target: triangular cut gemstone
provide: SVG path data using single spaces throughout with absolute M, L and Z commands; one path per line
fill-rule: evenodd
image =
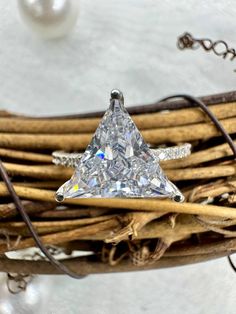
M 109 108 L 106 112 L 85 152 L 80 160 L 72 178 L 60 187 L 56 194 L 63 195 L 63 198 L 110 198 L 119 197 L 138 198 L 142 197 L 173 198 L 176 196 L 182 197 L 181 193 L 174 184 L 169 181 L 160 167 L 158 159 L 145 142 L 139 131 L 125 108 L 122 101 L 117 99 L 113 99 Z

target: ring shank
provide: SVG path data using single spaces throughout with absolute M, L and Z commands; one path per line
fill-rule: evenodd
M 156 157 L 161 161 L 179 159 L 186 157 L 191 154 L 191 144 L 187 143 L 181 145 L 172 147 L 162 148 L 151 149 L 151 150 L 155 156 Z M 56 165 L 61 165 L 67 167 L 71 167 L 76 168 L 83 154 L 77 152 L 69 153 L 62 151 L 54 151 L 52 154 L 53 158 L 52 162 Z

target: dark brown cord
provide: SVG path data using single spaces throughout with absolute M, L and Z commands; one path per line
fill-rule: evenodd
M 16 208 L 27 226 L 35 242 L 39 248 L 53 265 L 63 273 L 64 273 L 76 279 L 80 279 L 84 277 L 84 276 L 79 275 L 71 271 L 62 263 L 53 257 L 53 256 L 49 251 L 44 245 L 41 240 L 28 215 L 25 210 L 23 205 L 16 192 L 5 169 L 1 160 L 0 161 L 0 173 L 2 178 L 5 183 L 8 190 L 15 204 Z
M 58 269 L 63 273 L 68 275 L 76 279 L 80 279 L 84 277 L 75 273 L 70 270 L 62 263 L 53 257 L 53 256 L 49 251 L 44 245 L 41 240 L 22 204 L 22 203 L 17 194 L 1 160 L 0 161 L 0 173 L 3 180 L 4 181 L 9 192 L 14 201 L 16 208 L 27 226 L 35 242 L 39 248 L 54 266 Z M 236 157 L 236 148 L 231 138 L 224 128 L 218 120 L 206 105 L 200 100 L 192 96 L 188 95 L 181 94 L 179 95 L 175 95 L 162 99 L 161 102 L 171 99 L 178 98 L 182 98 L 188 101 L 191 106 L 198 106 L 209 116 L 216 126 L 219 131 L 220 131 L 231 148 L 233 152 L 235 159 Z M 236 268 L 232 266 L 232 262 L 228 256 L 231 265 L 234 269 Z
M 161 102 L 164 101 L 171 99 L 178 98 L 183 98 L 189 101 L 193 106 L 197 106 L 201 108 L 209 117 L 215 125 L 216 127 L 221 133 L 230 147 L 233 153 L 235 160 L 236 158 L 236 147 L 231 137 L 228 133 L 223 126 L 212 112 L 201 100 L 195 97 L 189 95 L 183 94 L 178 94 L 180 95 L 175 95 L 167 97 L 162 99 Z
M 236 267 L 233 262 L 230 255 L 227 256 L 227 257 L 230 265 L 234 271 L 235 273 L 236 271 Z
M 201 100 L 192 96 L 188 95 L 184 95 L 180 94 L 181 95 L 175 95 L 167 97 L 161 100 L 162 101 L 164 101 L 175 98 L 183 98 L 191 102 L 193 104 L 191 105 L 199 106 L 210 118 L 217 128 L 222 134 L 226 141 L 229 145 L 233 153 L 235 161 L 236 159 L 236 147 L 231 137 L 224 128 L 223 126 L 211 111 Z M 235 273 L 236 271 L 236 267 L 233 263 L 231 258 L 229 254 L 227 257 L 230 265 L 234 271 Z

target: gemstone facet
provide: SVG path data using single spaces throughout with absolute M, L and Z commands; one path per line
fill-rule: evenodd
M 145 142 L 142 136 L 125 108 L 121 99 L 111 99 L 111 103 L 109 108 L 102 119 L 92 139 L 85 152 L 78 162 L 78 165 L 71 179 L 62 185 L 57 192 L 57 195 L 63 196 L 63 198 L 112 198 L 116 197 L 125 198 L 138 198 L 142 197 L 165 198 L 170 198 L 174 199 L 177 195 L 183 201 L 183 196 L 176 186 L 168 180 L 159 164 L 159 160 Z

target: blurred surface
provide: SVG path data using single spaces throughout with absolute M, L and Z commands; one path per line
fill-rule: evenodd
M 187 92 L 195 95 L 215 93 L 235 88 L 236 75 L 233 71 L 234 63 L 201 50 L 195 51 L 179 51 L 176 47 L 176 37 L 187 30 L 197 37 L 209 37 L 216 40 L 223 39 L 232 47 L 236 47 L 236 41 L 233 35 L 236 9 L 231 1 L 183 1 L 125 0 L 116 1 L 104 0 L 99 1 L 99 5 L 90 0 L 80 2 L 79 15 L 76 29 L 65 39 L 49 41 L 41 40 L 28 29 L 20 18 L 17 9 L 17 4 L 15 0 L 1 2 L 0 40 L 1 44 L 0 57 L 0 81 L 1 85 L 0 102 L 11 110 L 27 112 L 32 114 L 67 113 L 91 111 L 97 108 L 106 108 L 110 90 L 114 88 L 120 88 L 124 93 L 127 105 L 150 102 L 161 97 L 178 92 Z
M 1 44 L 0 55 L 0 107 L 5 109 L 37 115 L 83 112 L 107 108 L 110 89 L 119 88 L 124 92 L 127 105 L 150 102 L 170 94 L 185 92 L 195 95 L 211 94 L 235 89 L 236 73 L 233 73 L 236 64 L 200 50 L 194 51 L 178 51 L 176 47 L 176 38 L 185 31 L 190 31 L 195 37 L 208 37 L 214 40 L 223 39 L 232 47 L 236 48 L 234 32 L 236 9 L 233 5 L 233 1 L 181 1 L 121 0 L 80 1 L 80 14 L 76 28 L 67 38 L 51 41 L 41 40 L 30 32 L 18 16 L 16 0 L 1 3 L 0 40 Z M 145 313 L 152 314 L 156 313 L 227 314 L 235 313 L 236 298 L 236 278 L 225 258 L 212 262 L 172 269 L 110 275 L 92 276 L 79 281 L 64 277 L 44 276 L 35 278 L 29 286 L 27 291 L 18 295 L 9 295 L 5 283 L 5 275 L 0 275 L 0 314 L 38 314 L 91 313 L 102 314 Z
M 28 290 L 18 295 L 8 295 L 5 286 L 0 286 L 0 313 L 15 314 L 90 314 L 124 314 L 129 313 L 142 314 L 140 313 L 151 314 L 161 313 L 170 314 L 223 314 L 234 314 L 236 301 L 235 282 L 235 275 L 229 266 L 226 259 L 222 259 L 206 263 L 176 268 L 142 272 L 130 273 L 124 273 L 109 275 L 96 275 L 84 278 L 80 281 L 65 277 L 46 276 L 36 277 L 28 287 Z M 15 309 L 16 310 L 6 312 L 2 311 L 3 305 L 6 307 Z

